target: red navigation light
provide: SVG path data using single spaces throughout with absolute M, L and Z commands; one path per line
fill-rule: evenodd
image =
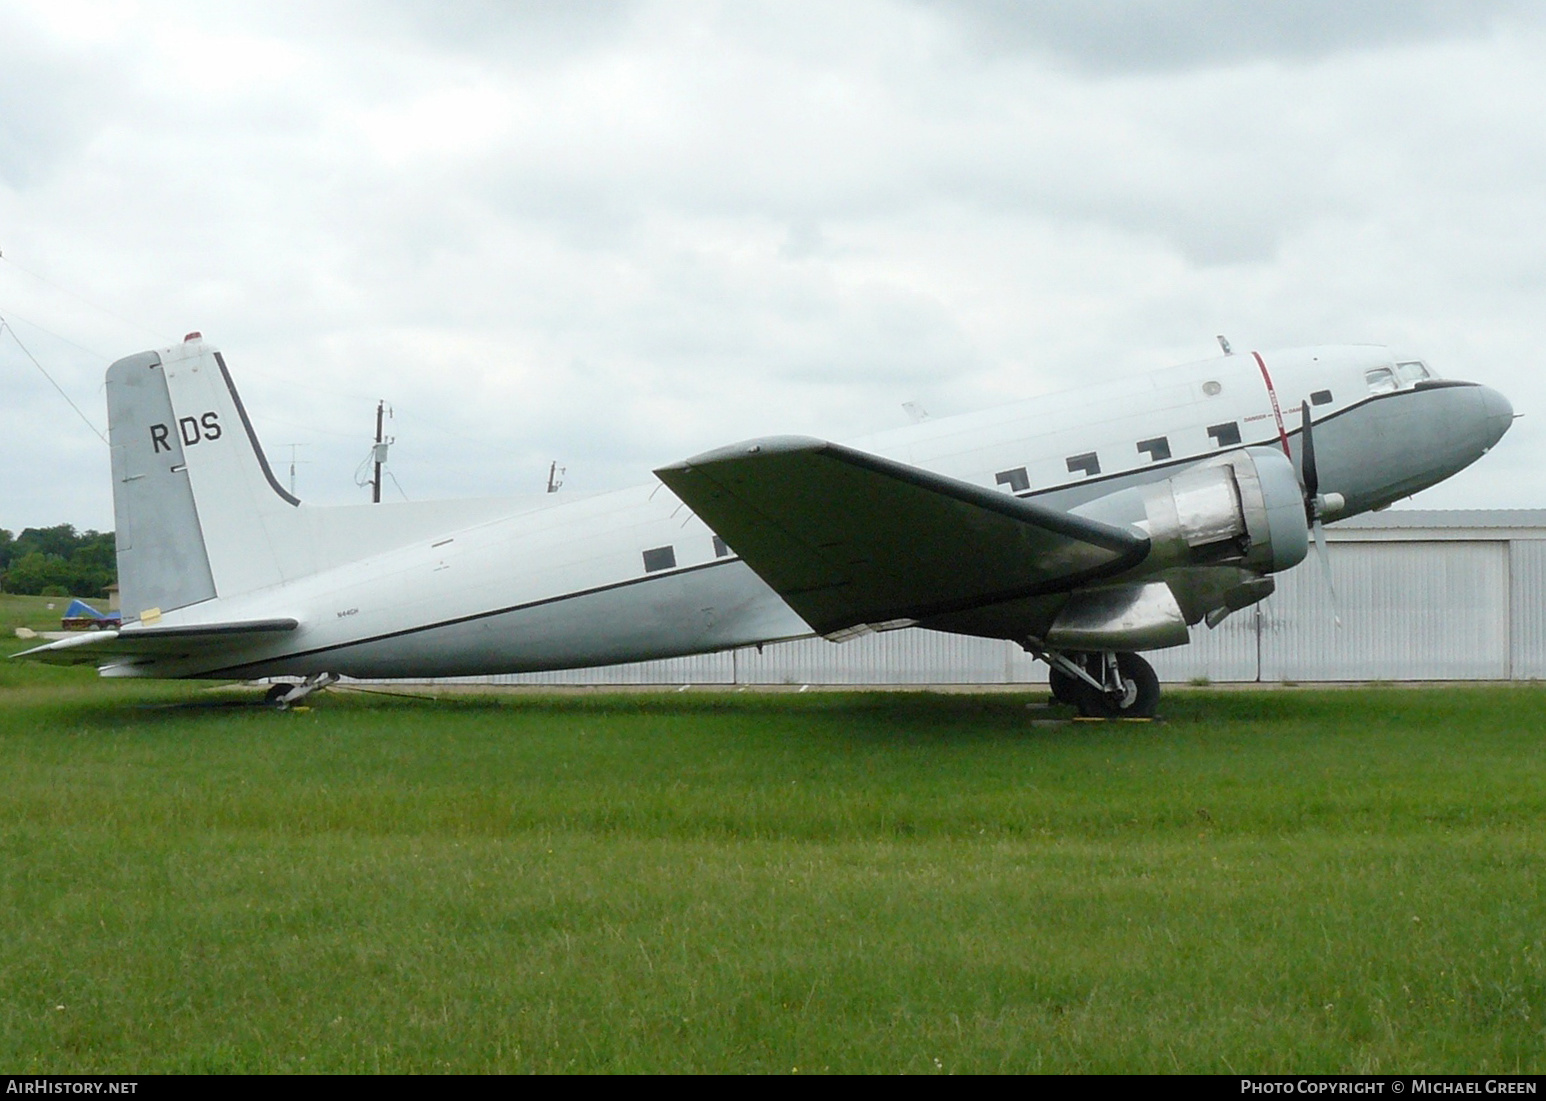
M 192 331 L 185 335 L 184 342 L 187 342 L 202 338 L 202 335 L 200 331 Z

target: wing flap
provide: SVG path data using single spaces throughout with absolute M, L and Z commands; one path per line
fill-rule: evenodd
M 139 658 L 159 658 L 193 652 L 207 639 L 219 639 L 222 646 L 240 645 L 245 640 L 257 641 L 297 629 L 299 623 L 295 618 L 272 619 L 155 627 L 127 627 L 116 630 L 84 632 L 77 636 L 58 640 L 15 654 L 13 658 L 59 665 L 102 664 Z
M 1073 587 L 1124 570 L 1148 554 L 1149 540 L 1139 531 L 1090 520 L 829 442 L 805 437 L 775 437 L 734 445 L 656 470 L 656 474 L 819 633 L 831 634 L 861 625 L 923 619 Z

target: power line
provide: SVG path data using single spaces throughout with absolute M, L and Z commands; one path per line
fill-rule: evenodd
M 175 338 L 160 333 L 101 305 L 21 265 L 0 251 L 0 260 L 20 272 L 102 313 L 152 336 L 166 344 L 176 344 Z M 461 445 L 468 445 L 505 458 L 526 458 L 524 452 L 467 435 L 464 429 L 453 429 L 415 412 L 412 417 Z M 267 377 L 287 384 L 292 392 L 312 392 L 353 399 L 365 396 L 363 391 L 352 392 L 317 385 L 313 379 L 294 380 L 284 375 L 254 370 L 252 375 Z M 111 362 L 114 358 L 79 344 L 23 316 L 7 311 L 10 316 L 57 340 L 106 362 Z M 296 421 L 255 414 L 255 419 L 269 421 L 322 434 L 353 439 L 355 434 L 319 428 Z M 102 436 L 93 425 L 93 431 Z
M 173 339 L 96 303 L 34 272 L 22 267 L 0 252 L 0 259 L 13 268 L 98 311 L 154 337 L 159 341 L 169 344 L 174 343 Z
M 26 347 L 4 317 L 0 315 L 0 329 L 9 332 L 13 340 L 38 370 L 44 376 L 78 416 L 104 444 L 108 445 L 108 439 L 83 412 Z
M 89 355 L 101 360 L 105 363 L 110 363 L 115 358 L 106 355 L 97 350 L 86 347 L 47 328 L 28 318 L 18 314 L 10 310 L 5 311 L 11 320 L 20 321 L 57 340 Z

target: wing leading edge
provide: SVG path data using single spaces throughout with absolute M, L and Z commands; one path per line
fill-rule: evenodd
M 914 621 L 1068 589 L 1124 571 L 1147 556 L 1150 540 L 1139 531 L 1086 519 L 894 461 L 809 437 L 773 437 L 732 445 L 659 469 L 655 473 L 818 632 L 829 636 L 858 626 Z

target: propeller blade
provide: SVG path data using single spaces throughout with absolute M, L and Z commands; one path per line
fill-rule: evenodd
M 1335 627 L 1340 628 L 1342 624 L 1339 612 L 1339 604 L 1335 589 L 1324 532 L 1323 523 L 1317 518 L 1313 524 L 1312 529 L 1317 556 L 1320 562 L 1323 575 L 1331 600 Z
M 1309 402 L 1302 402 L 1302 442 L 1301 457 L 1302 477 L 1306 498 L 1307 507 L 1310 507 L 1319 493 L 1318 472 L 1316 466 Z

